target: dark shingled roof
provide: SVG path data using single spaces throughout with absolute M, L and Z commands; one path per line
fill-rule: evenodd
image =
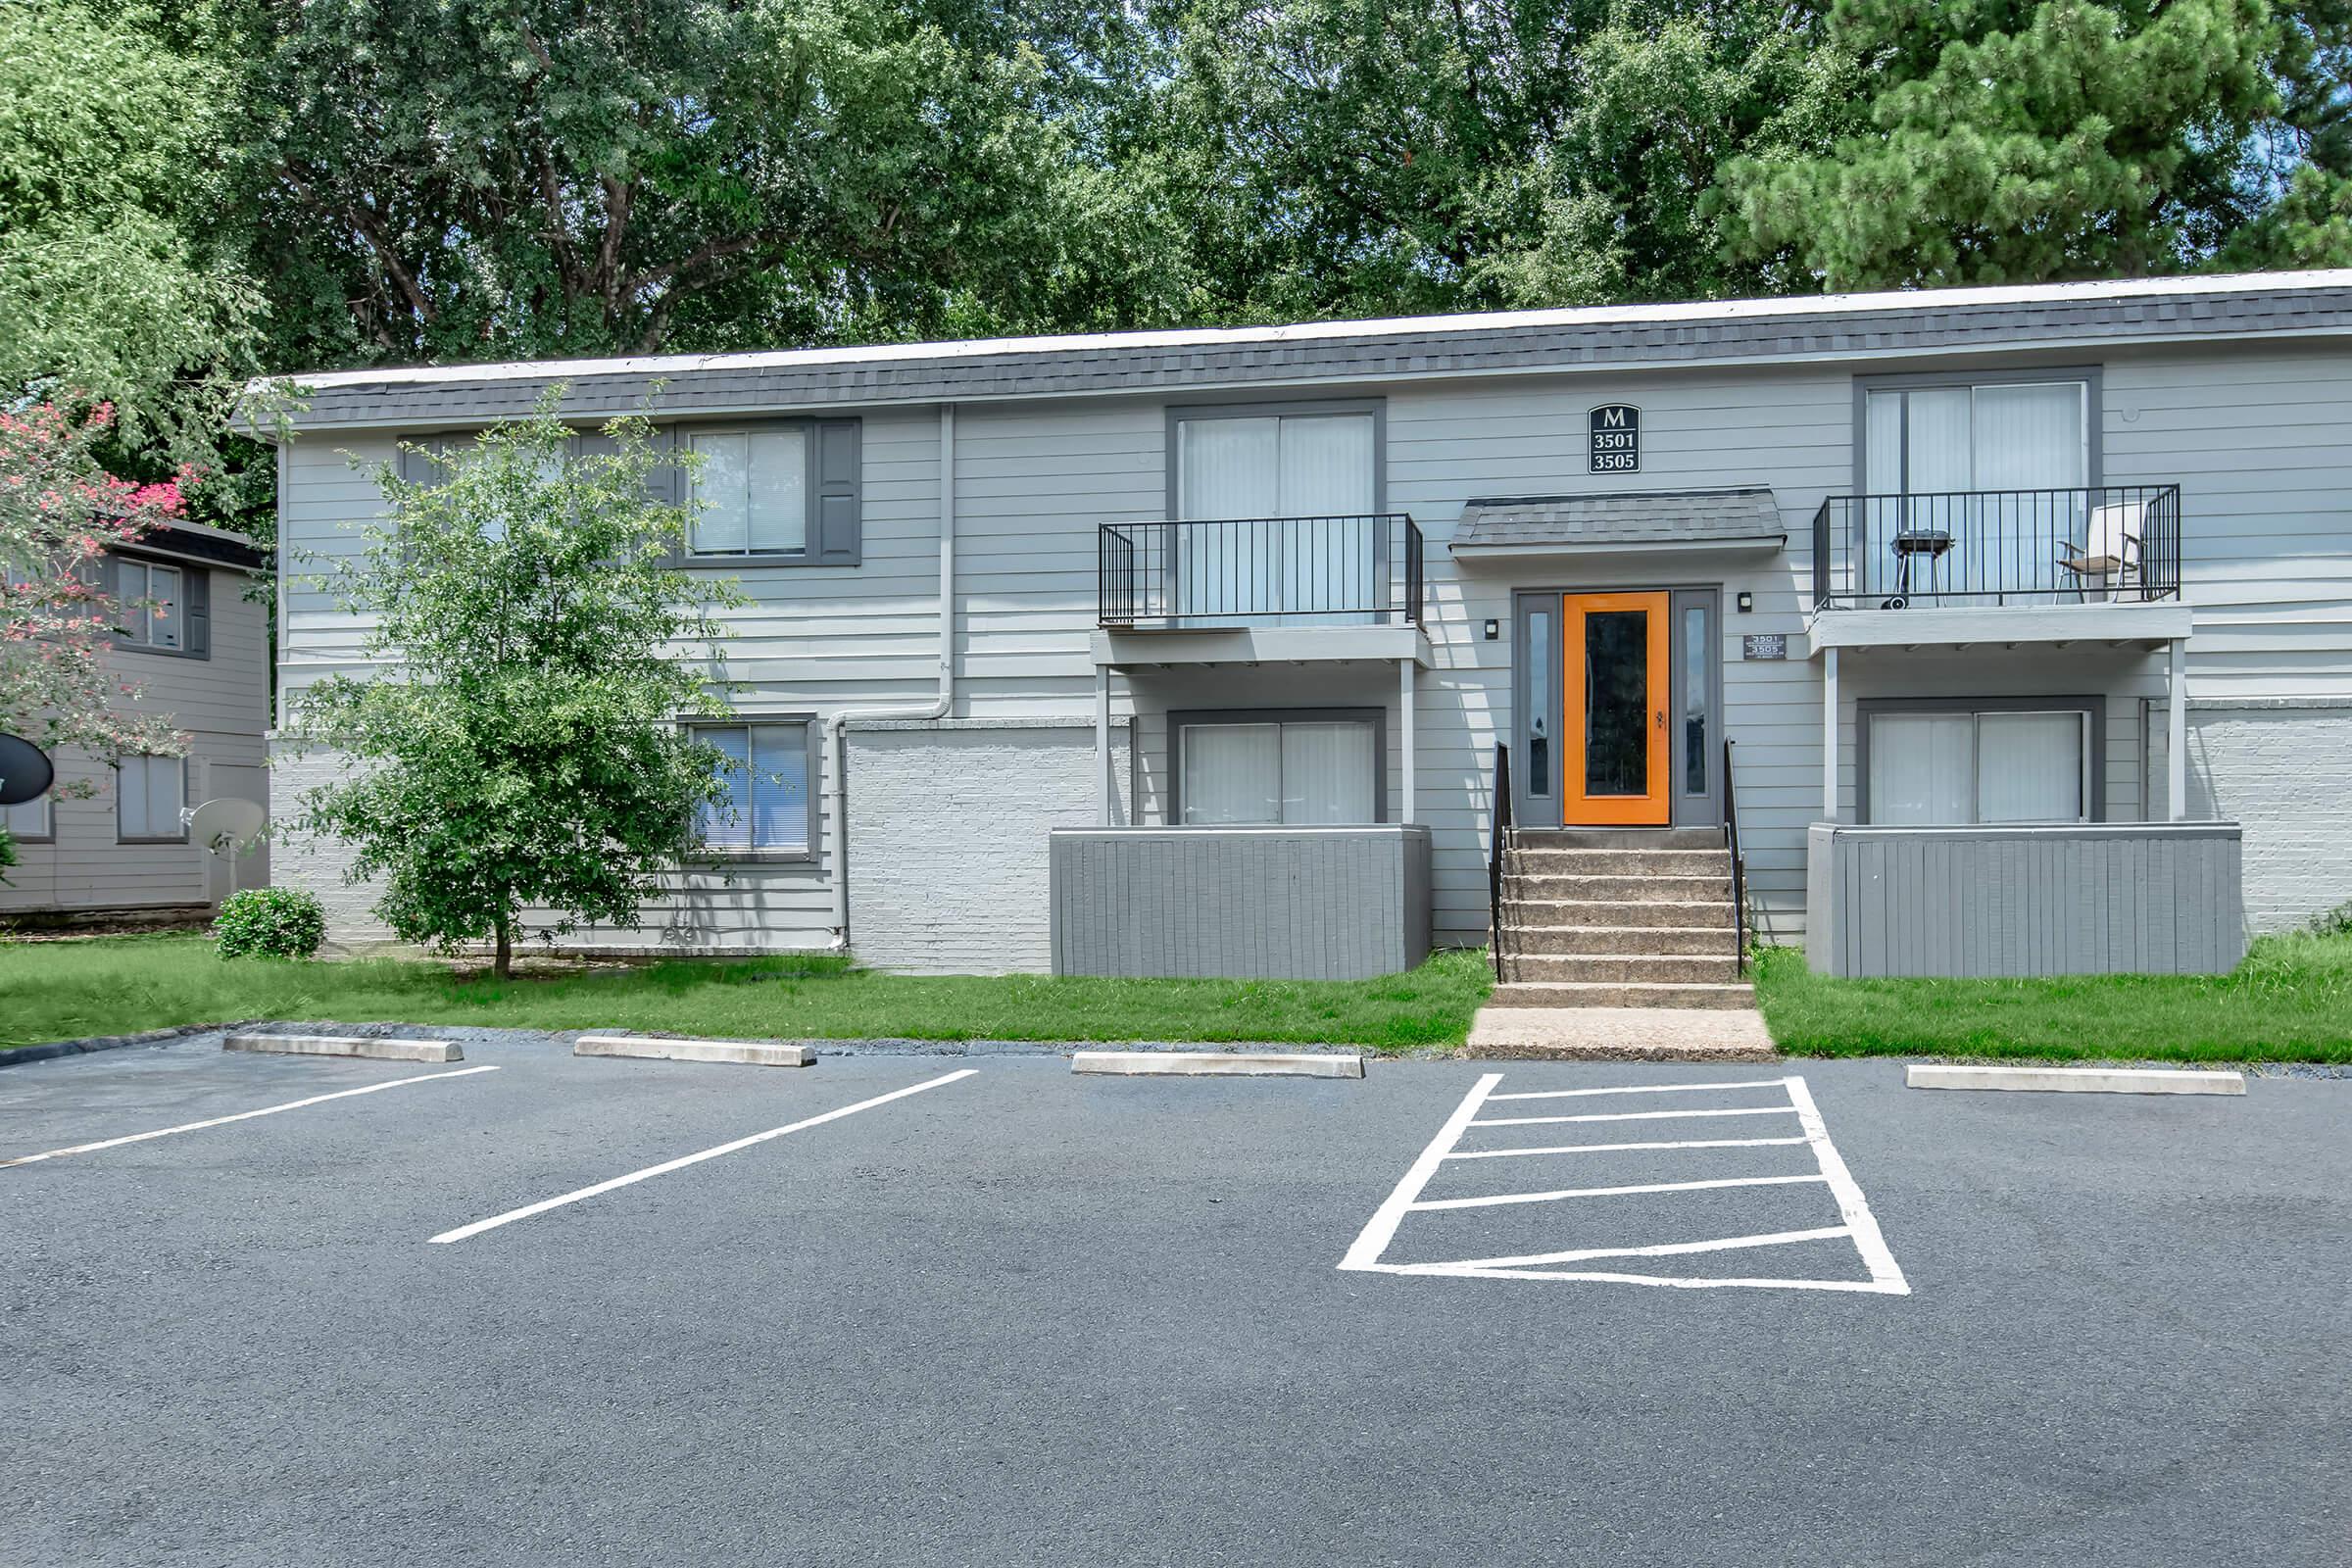
M 1772 491 L 1764 486 L 1713 490 L 1574 495 L 1474 500 L 1467 505 L 1449 546 L 1454 552 L 1665 544 L 1746 543 L 1784 539 L 1787 531 Z
M 1191 330 L 742 354 L 324 372 L 295 378 L 311 392 L 295 426 L 383 426 L 418 430 L 525 415 L 548 385 L 566 384 L 566 416 L 594 416 L 639 409 L 660 382 L 659 411 L 681 415 L 1252 386 L 1311 385 L 1446 375 L 1852 359 L 1944 350 L 2058 348 L 2100 343 L 2352 331 L 2352 270 L 1491 314 L 1260 328 Z

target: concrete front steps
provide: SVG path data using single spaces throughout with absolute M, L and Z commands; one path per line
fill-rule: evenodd
M 1753 991 L 1740 971 L 1731 861 L 1720 832 L 1712 829 L 1537 829 L 1515 831 L 1506 855 L 1497 939 L 1502 976 L 1488 1004 L 1496 1009 L 1753 1009 Z

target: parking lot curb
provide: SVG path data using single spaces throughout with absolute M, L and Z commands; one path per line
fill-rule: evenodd
M 2246 1091 L 2243 1073 L 2224 1070 L 1913 1064 L 1907 1069 L 1906 1083 L 1909 1088 L 1956 1090 L 2243 1096 Z
M 231 1033 L 222 1040 L 223 1051 L 425 1062 L 451 1062 L 465 1059 L 461 1048 L 450 1040 L 380 1037 L 349 1037 L 255 1033 Z
M 572 1049 L 575 1056 L 715 1062 L 771 1066 L 807 1067 L 813 1064 L 817 1054 L 809 1045 L 618 1035 L 584 1035 L 577 1038 Z
M 1212 1052 L 1148 1052 L 1079 1051 L 1071 1055 L 1073 1073 L 1130 1076 L 1165 1075 L 1184 1076 L 1302 1076 L 1324 1078 L 1361 1079 L 1364 1074 L 1361 1054 Z
M 78 1054 L 144 1045 L 157 1045 L 200 1035 L 251 1027 L 266 1020 L 250 1019 L 177 1026 L 118 1036 L 93 1037 L 0 1049 L 0 1068 Z

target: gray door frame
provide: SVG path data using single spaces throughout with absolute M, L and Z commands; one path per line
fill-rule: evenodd
M 1678 826 L 1713 826 L 1721 821 L 1721 752 L 1724 736 L 1721 583 L 1576 585 L 1516 588 L 1512 592 L 1511 748 L 1514 821 L 1522 827 L 1561 826 L 1561 727 L 1564 720 L 1561 599 L 1570 594 L 1592 592 L 1664 592 L 1669 595 L 1670 710 L 1672 717 L 1670 822 Z M 1689 672 L 1681 621 L 1687 609 L 1700 609 L 1707 616 L 1706 644 L 1715 653 L 1706 671 L 1708 717 L 1704 742 L 1706 790 L 1689 794 L 1683 788 L 1689 761 L 1680 699 Z M 1543 716 L 1548 743 L 1548 787 L 1542 796 L 1531 792 L 1530 612 L 1548 612 L 1550 678 Z

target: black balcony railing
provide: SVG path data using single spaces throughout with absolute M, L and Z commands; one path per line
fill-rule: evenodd
M 1423 537 L 1411 517 L 1401 514 L 1145 522 L 1106 523 L 1099 528 L 1099 621 L 1106 627 L 1150 629 L 1299 624 L 1420 624 L 1424 604 Z
M 2178 597 L 2180 584 L 2180 496 L 2177 484 L 1829 497 L 1815 515 L 1813 563 L 1815 605 L 1824 609 L 2146 601 Z

